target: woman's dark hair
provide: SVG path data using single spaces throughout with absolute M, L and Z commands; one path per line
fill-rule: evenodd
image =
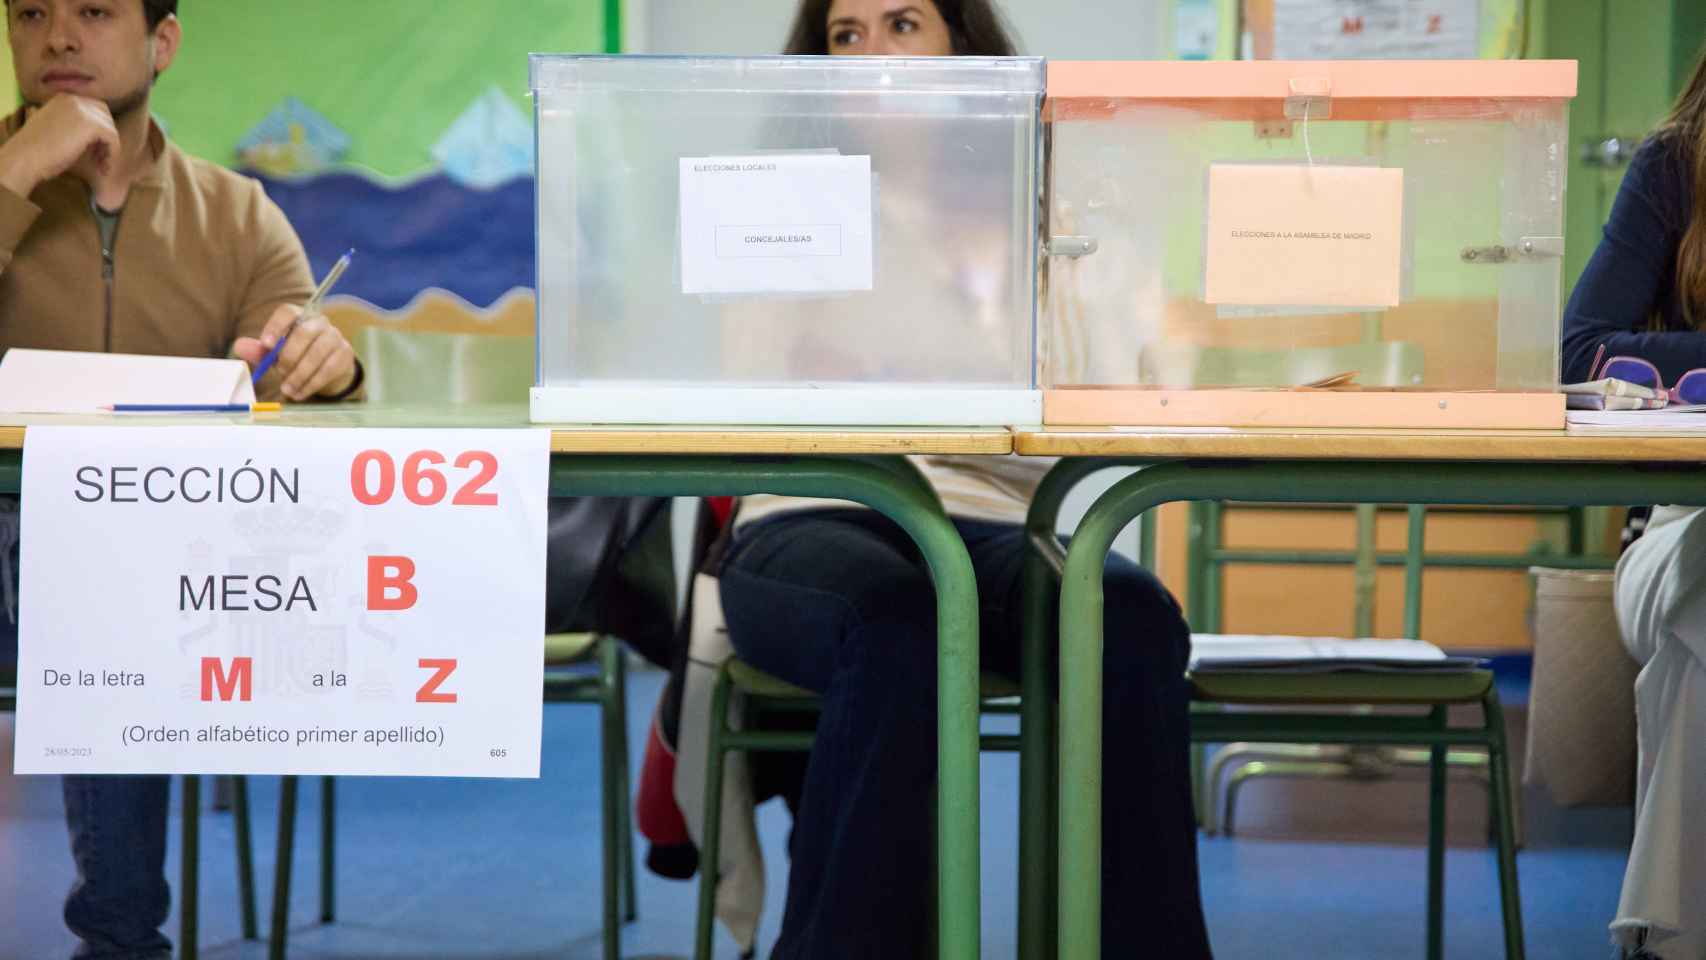
M 1679 96 L 1672 111 L 1656 132 L 1658 136 L 1672 138 L 1679 146 L 1686 163 L 1686 175 L 1692 186 L 1693 199 L 1692 210 L 1688 212 L 1688 225 L 1678 251 L 1677 280 L 1679 297 L 1686 320 L 1698 328 L 1706 329 L 1706 237 L 1706 48 L 1704 46 L 1691 78 Z
M 945 21 L 950 34 L 953 54 L 961 56 L 1014 56 L 1016 50 L 1001 16 L 990 0 L 918 0 L 919 3 L 933 3 Z M 827 20 L 833 0 L 802 0 L 783 52 L 790 55 L 827 55 L 829 51 Z

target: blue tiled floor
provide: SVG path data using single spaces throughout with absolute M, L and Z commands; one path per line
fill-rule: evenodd
M 600 905 L 596 786 L 596 713 L 589 707 L 565 705 L 546 710 L 544 776 L 539 782 L 356 779 L 340 781 L 339 922 L 326 928 L 315 923 L 318 791 L 306 780 L 298 837 L 291 956 L 301 958 L 593 958 L 599 956 Z M 1203 883 L 1217 955 L 1225 960 L 1353 957 L 1422 958 L 1423 852 L 1419 845 L 1336 844 L 1214 838 L 1202 840 Z M 1529 952 L 1533 958 L 1607 958 L 1605 927 L 1622 877 L 1625 813 L 1554 814 L 1531 827 L 1531 846 L 1520 857 Z M 0 958 L 67 958 L 73 944 L 59 921 L 60 901 L 71 879 L 57 779 L 0 776 Z M 1013 839 L 1017 767 L 1012 756 L 984 758 L 985 957 L 1013 957 Z M 1499 956 L 1497 889 L 1491 852 L 1473 843 L 1453 848 L 1448 859 L 1447 957 L 1466 959 Z M 222 960 L 264 957 L 263 946 L 239 942 L 231 820 L 217 813 L 203 818 L 202 956 Z M 625 957 L 685 957 L 690 951 L 695 887 L 640 875 L 640 921 L 625 930 Z M 785 811 L 773 804 L 761 811 L 761 832 L 772 869 L 762 936 L 767 943 L 776 933 L 785 863 L 779 852 L 789 824 Z M 253 779 L 263 928 L 270 902 L 277 778 Z M 638 673 L 632 677 L 632 739 L 638 746 L 661 682 L 657 673 Z M 11 719 L 0 716 L 0 765 L 10 770 Z M 725 938 L 719 957 L 735 956 Z

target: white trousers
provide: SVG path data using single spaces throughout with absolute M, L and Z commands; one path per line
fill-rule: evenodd
M 1646 533 L 1626 552 L 1617 566 L 1615 606 L 1626 649 L 1642 666 L 1635 688 L 1639 748 L 1635 832 L 1613 931 L 1615 941 L 1629 948 L 1645 930 L 1647 949 L 1664 960 L 1706 960 L 1706 513 L 1694 508 L 1657 507 Z

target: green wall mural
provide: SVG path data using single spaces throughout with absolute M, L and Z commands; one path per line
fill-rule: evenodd
M 530 117 L 526 55 L 531 52 L 600 52 L 607 41 L 603 0 L 327 0 L 182 0 L 180 10 L 186 39 L 179 60 L 158 86 L 153 107 L 176 141 L 194 155 L 234 164 L 238 142 L 291 96 L 349 135 L 348 149 L 339 160 L 391 177 L 409 176 L 436 167 L 431 148 L 463 113 L 493 86 Z

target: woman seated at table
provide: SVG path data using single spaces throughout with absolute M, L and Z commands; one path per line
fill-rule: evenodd
M 824 703 L 791 842 L 791 865 L 783 925 L 773 958 L 896 958 L 926 956 L 936 750 L 936 600 L 927 570 L 906 534 L 888 518 L 850 503 L 748 497 L 720 574 L 722 604 L 733 645 L 742 659 L 782 679 L 823 694 Z M 1201 958 L 1210 955 L 1200 900 L 1188 764 L 1188 630 L 1176 602 L 1150 573 L 1116 555 L 1106 566 L 1106 727 L 1103 945 L 1107 957 Z M 1026 548 L 1023 524 L 1027 503 L 1050 462 L 1016 458 L 914 458 L 938 491 L 971 553 L 979 593 L 982 661 L 986 668 L 1017 677 L 1020 660 L 1020 572 Z M 787 51 L 796 54 L 1008 55 L 1013 48 L 987 0 L 804 0 Z
M 1706 828 L 1698 818 L 1706 790 L 1706 513 L 1697 508 L 1656 507 L 1643 534 L 1624 554 L 1617 568 L 1615 601 L 1625 645 L 1643 667 L 1636 684 L 1640 755 L 1635 835 L 1612 933 L 1628 958 L 1706 959 Z M 1623 180 L 1602 239 L 1567 305 L 1563 326 L 1564 380 L 1571 383 L 1608 375 L 1668 388 L 1686 402 L 1706 402 L 1706 397 L 1706 157 L 1706 58 L 1705 54 L 1669 117 L 1638 150 Z

